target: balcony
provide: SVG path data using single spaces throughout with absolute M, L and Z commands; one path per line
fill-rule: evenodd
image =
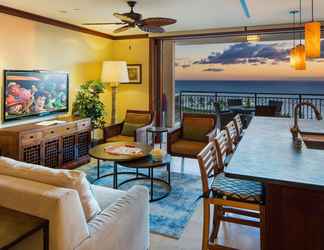
M 280 93 L 263 93 L 241 92 L 223 92 L 186 91 L 182 92 L 176 93 L 175 98 L 175 106 L 176 122 L 180 121 L 181 113 L 187 112 L 210 113 L 215 113 L 215 103 L 218 102 L 222 111 L 228 109 L 228 100 L 235 99 L 241 100 L 242 106 L 247 110 L 252 110 L 257 106 L 266 106 L 271 104 L 271 101 L 282 103 L 280 111 L 275 115 L 281 117 L 292 117 L 295 105 L 301 102 L 310 102 L 315 105 L 322 115 L 324 115 L 324 94 L 302 94 Z M 301 108 L 299 116 L 304 119 L 314 119 L 316 118 L 311 108 L 307 107 Z M 249 111 L 253 116 L 255 112 Z

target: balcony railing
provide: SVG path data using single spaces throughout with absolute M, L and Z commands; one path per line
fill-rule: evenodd
M 318 109 L 324 118 L 324 94 L 302 94 L 280 93 L 251 93 L 247 92 L 243 93 L 235 92 L 210 92 L 185 91 L 176 94 L 175 98 L 176 108 L 176 120 L 179 121 L 183 112 L 190 112 L 213 113 L 215 112 L 215 102 L 221 103 L 219 104 L 225 108 L 229 99 L 241 99 L 244 107 L 254 107 L 260 105 L 269 105 L 269 101 L 277 101 L 282 102 L 281 112 L 278 116 L 287 117 L 292 117 L 294 108 L 294 106 L 300 102 L 304 102 L 304 101 L 313 103 Z M 301 108 L 300 117 L 306 119 L 315 119 L 315 115 L 311 108 L 306 106 Z

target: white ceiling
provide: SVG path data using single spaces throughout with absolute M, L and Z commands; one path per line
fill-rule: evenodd
M 251 14 L 251 18 L 246 18 L 240 4 L 240 0 L 138 0 L 138 4 L 135 8 L 135 11 L 143 14 L 143 17 L 155 17 L 153 16 L 174 18 L 178 20 L 177 24 L 166 27 L 167 31 L 191 31 L 195 30 L 247 26 L 290 23 L 293 18 L 288 14 L 289 10 L 298 8 L 299 4 L 299 0 L 246 0 Z M 0 0 L 0 4 L 11 7 L 81 26 L 85 22 L 112 22 L 119 21 L 111 15 L 115 12 L 121 13 L 130 11 L 125 0 L 25 0 Z M 315 18 L 319 20 L 324 20 L 324 0 L 314 0 Z M 311 0 L 302 0 L 303 12 L 303 20 L 308 21 L 311 17 Z M 119 26 L 92 26 L 89 28 L 109 34 L 113 34 L 112 30 Z M 122 35 L 137 34 L 143 33 L 136 29 L 132 30 L 121 34 Z

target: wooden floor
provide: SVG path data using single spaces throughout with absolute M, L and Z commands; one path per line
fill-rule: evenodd
M 201 249 L 202 216 L 203 216 L 202 206 L 199 206 L 186 228 L 181 238 L 178 240 L 154 234 L 151 234 L 151 250 L 197 250 Z M 259 237 L 259 229 L 225 222 L 221 225 L 219 233 L 218 242 L 220 244 L 230 247 L 243 250 L 260 250 Z M 199 175 L 198 161 L 185 158 L 184 171 L 186 173 Z M 173 158 L 172 165 L 172 171 L 181 172 L 181 158 Z

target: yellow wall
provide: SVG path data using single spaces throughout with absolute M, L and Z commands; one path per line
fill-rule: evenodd
M 123 60 L 130 64 L 142 64 L 142 84 L 120 84 L 118 88 L 117 99 L 117 121 L 121 121 L 124 119 L 126 110 L 129 109 L 149 110 L 149 39 L 134 39 L 130 40 L 117 40 L 113 42 L 113 47 L 112 60 Z
M 79 85 L 86 81 L 100 78 L 101 68 L 102 62 L 106 60 L 123 60 L 130 64 L 142 64 L 142 85 L 122 85 L 118 88 L 117 103 L 117 121 L 121 121 L 124 117 L 126 109 L 149 109 L 149 39 L 121 40 L 111 40 L 64 29 L 24 19 L 3 14 L 0 14 L 0 88 L 2 94 L 3 83 L 2 82 L 4 69 L 35 69 L 58 70 L 70 72 L 70 111 Z M 107 115 L 106 120 L 110 121 L 111 103 L 111 90 L 108 85 L 105 93 L 102 95 L 106 108 Z M 2 117 L 2 100 L 0 105 Z M 4 98 L 1 93 L 0 98 Z

